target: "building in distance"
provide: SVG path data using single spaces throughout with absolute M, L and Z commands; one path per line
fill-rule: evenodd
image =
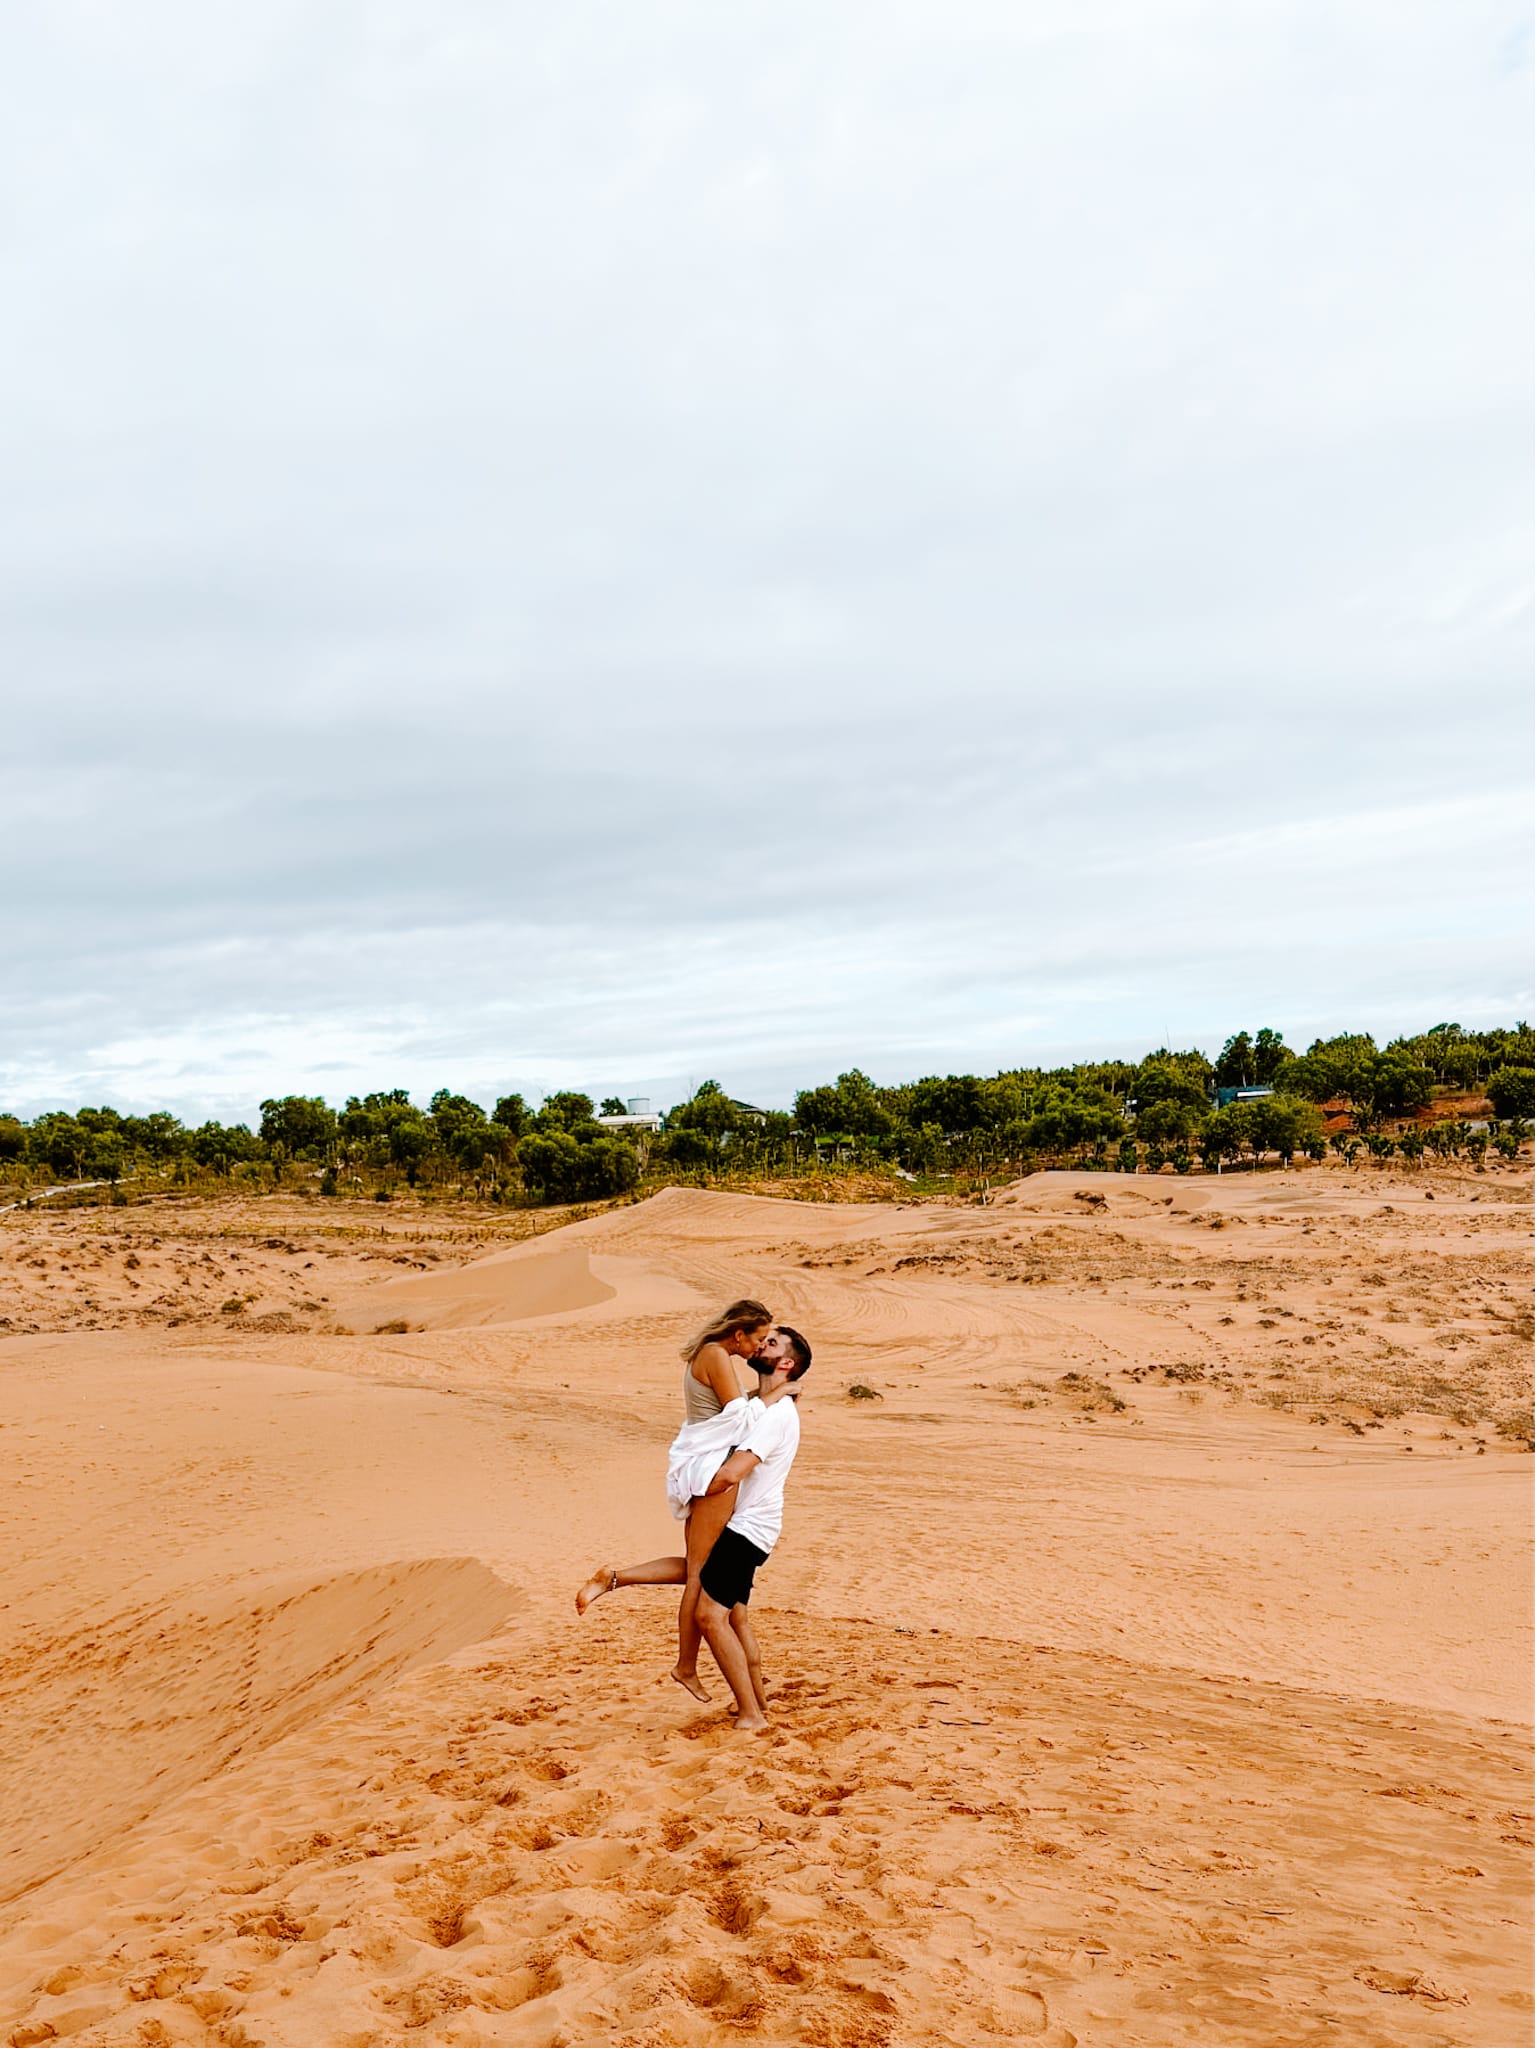
M 657 1134 L 662 1129 L 662 1116 L 652 1112 L 649 1097 L 627 1098 L 625 1113 L 600 1115 L 595 1119 L 602 1127 L 615 1130 L 638 1130 Z

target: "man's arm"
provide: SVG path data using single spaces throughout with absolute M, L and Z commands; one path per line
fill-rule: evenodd
M 746 1449 L 738 1449 L 727 1458 L 716 1473 L 706 1492 L 706 1497 L 720 1494 L 744 1479 L 762 1460 L 756 1454 Z

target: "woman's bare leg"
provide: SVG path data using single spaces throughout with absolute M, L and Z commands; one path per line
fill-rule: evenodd
M 595 1600 L 612 1591 L 625 1586 L 686 1584 L 688 1574 L 687 1560 L 679 1556 L 670 1556 L 651 1560 L 639 1565 L 621 1568 L 604 1567 L 592 1575 L 576 1596 L 577 1613 L 583 1615 Z
M 687 1522 L 686 1582 L 678 1613 L 679 1655 L 672 1676 L 700 1701 L 710 1697 L 698 1677 L 697 1662 L 702 1638 L 696 1617 L 700 1588 L 698 1575 L 735 1508 L 738 1488 L 732 1487 L 719 1494 L 694 1498 Z

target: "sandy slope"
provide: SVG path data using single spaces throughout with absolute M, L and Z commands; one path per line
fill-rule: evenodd
M 1448 1720 L 1249 1685 L 1170 1679 L 1121 1662 L 773 1613 L 771 1631 L 784 1672 L 780 1733 L 758 1746 L 689 1711 L 655 1673 L 653 1616 L 614 1604 L 595 1618 L 584 1675 L 552 1628 L 515 1625 L 488 1654 L 433 1669 L 234 1770 L 142 1833 L 108 1873 L 41 1900 L 20 1961 L 42 1989 L 31 2015 L 88 2040 L 384 2041 L 412 2035 L 466 2042 L 670 2044 L 749 2038 L 838 2044 L 1041 2042 L 1521 2042 L 1530 2024 L 1517 1964 L 1525 1875 L 1512 1810 L 1521 1793 L 1509 1735 Z
M 295 2042 L 900 2041 L 1524 2043 L 1528 2038 L 1529 1460 L 1505 1427 L 1529 1379 L 1522 1216 L 1493 1180 L 1319 1175 L 1183 1183 L 1041 1175 L 986 1208 L 822 1206 L 677 1191 L 479 1259 L 399 1214 L 365 1228 L 320 1209 L 230 1211 L 4 1219 L 0 1315 L 31 1331 L 0 1345 L 0 1440 L 14 1482 L 0 1506 L 0 1866 L 13 1899 L 0 1940 L 0 2040 Z M 761 1621 L 783 1703 L 776 1735 L 752 1747 L 666 1682 L 665 1598 L 612 1598 L 577 1625 L 568 1594 L 589 1566 L 673 1547 L 658 1476 L 675 1404 L 673 1347 L 701 1304 L 759 1292 L 817 1341 L 786 1540 L 761 1581 Z

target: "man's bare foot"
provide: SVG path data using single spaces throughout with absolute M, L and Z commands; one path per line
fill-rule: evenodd
M 674 1667 L 670 1674 L 678 1684 L 700 1701 L 707 1701 L 710 1696 L 700 1680 L 696 1670 L 686 1673 L 679 1667 Z
M 771 1723 L 764 1717 L 755 1713 L 750 1716 L 738 1714 L 733 1724 L 735 1732 L 744 1732 L 754 1735 L 762 1735 L 771 1731 Z
M 592 1576 L 574 1597 L 578 1615 L 583 1615 L 594 1601 L 615 1589 L 617 1574 L 615 1568 L 604 1568 Z

